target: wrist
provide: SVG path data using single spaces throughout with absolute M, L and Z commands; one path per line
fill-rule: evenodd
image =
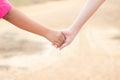
M 50 35 L 50 30 L 47 29 L 47 31 L 46 29 L 42 35 L 43 37 L 48 38 L 49 33 Z
M 74 28 L 70 28 L 69 31 L 70 34 L 74 36 L 76 36 L 77 35 L 79 31 Z

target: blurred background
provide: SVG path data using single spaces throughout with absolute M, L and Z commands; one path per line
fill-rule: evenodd
M 9 23 L 2 19 L 0 22 L 0 80 L 26 80 L 24 79 L 31 80 L 51 80 L 105 80 L 120 80 L 119 74 L 120 72 L 120 32 L 120 0 L 106 0 L 103 4 L 85 25 L 72 43 L 61 51 L 56 50 L 54 47 L 52 47 L 50 42 L 44 38 L 40 36 L 24 31 Z M 69 27 L 73 22 L 78 15 L 86 0 L 9 0 L 14 6 L 30 17 L 34 20 L 44 25 L 49 28 L 57 30 L 62 30 Z
M 10 1 L 15 7 L 20 8 L 20 10 L 28 16 L 42 24 L 48 27 L 48 28 L 52 28 L 57 30 L 61 30 L 66 28 L 70 26 L 73 22 L 79 13 L 81 9 L 85 2 L 85 0 L 74 0 L 76 1 L 70 0 L 10 0 Z M 120 2 L 117 0 L 118 1 L 114 1 L 110 0 L 105 2 L 96 13 L 87 23 L 83 28 L 81 31 L 82 33 L 82 30 L 84 34 L 90 38 L 91 38 L 89 41 L 91 40 L 90 44 L 93 44 L 98 46 L 99 47 L 103 48 L 103 46 L 105 46 L 103 50 L 107 50 L 107 52 L 112 53 L 114 53 L 114 50 L 119 52 L 119 46 L 120 42 L 119 41 L 120 37 L 119 32 L 119 27 L 120 19 L 119 12 L 120 10 L 118 2 L 119 4 Z M 41 37 L 35 35 L 25 31 L 21 30 L 10 24 L 6 22 L 1 20 L 0 25 L 1 26 L 2 26 L 0 30 L 1 30 L 0 43 L 1 43 L 0 50 L 2 56 L 6 56 L 10 55 L 14 53 L 17 55 L 16 53 L 20 54 L 23 53 L 35 53 L 39 51 L 41 51 L 47 47 L 45 46 L 51 45 L 49 44 L 48 44 L 47 40 L 41 40 Z M 109 40 L 113 39 L 114 41 L 112 42 Z M 27 38 L 25 37 L 28 36 Z M 108 50 L 110 49 L 111 51 Z M 98 36 L 99 34 L 99 38 Z M 104 40 L 103 38 L 104 36 Z M 41 45 L 42 43 L 42 47 Z M 12 48 L 11 46 L 12 44 Z
M 9 0 L 11 3 L 17 6 L 24 6 L 36 4 L 43 3 L 51 1 L 61 1 L 59 0 L 16 0 L 18 1 L 14 0 Z
M 32 40 L 31 41 L 31 37 L 27 39 L 27 38 L 24 37 L 26 36 L 22 35 L 23 33 L 24 34 L 25 31 L 21 31 L 20 29 L 20 31 L 15 28 L 16 29 L 12 31 L 10 30 L 9 29 L 11 28 L 9 27 L 14 26 L 8 23 L 7 25 L 6 22 L 3 22 L 2 24 L 1 22 L 1 26 L 4 26 L 3 24 L 4 23 L 6 24 L 4 25 L 7 26 L 9 28 L 7 31 L 6 29 L 5 31 L 1 29 L 3 32 L 3 34 L 1 34 L 1 38 L 0 41 L 1 39 L 0 44 L 1 42 L 0 51 L 0 57 L 9 57 L 15 55 L 23 54 L 27 54 L 28 52 L 28 54 L 38 52 L 38 51 L 42 52 L 44 48 L 47 43 L 48 42 L 44 42 L 44 39 L 42 40 L 39 39 L 41 38 L 37 39 L 38 38 L 34 37 L 37 38 Z M 32 12 L 35 12 L 33 11 L 31 12 L 30 13 L 30 15 L 29 14 L 29 12 L 26 11 L 27 10 L 24 10 L 24 8 L 32 6 L 37 6 L 36 5 L 38 6 L 42 4 L 45 4 L 52 1 L 56 1 L 54 0 L 9 0 L 15 7 L 20 8 L 24 6 L 21 10 L 22 11 L 22 9 L 23 9 L 23 13 L 24 12 L 28 14 L 25 14 L 30 16 L 33 17 L 35 20 L 37 16 L 38 17 L 39 14 L 37 15 L 33 13 Z M 28 33 L 26 35 L 33 36 L 36 36 Z M 38 9 L 38 7 L 35 8 L 33 7 L 32 10 L 33 8 L 37 10 L 34 10 L 37 11 Z M 39 41 L 35 41 L 33 40 L 37 40 L 35 39 L 40 40 Z M 31 8 L 29 8 L 29 10 L 27 11 L 30 11 Z M 31 16 L 31 13 L 33 14 Z M 21 36 L 18 35 L 21 34 L 21 35 Z M 59 1 L 61 0 L 56 0 Z M 6 28 L 4 27 L 4 29 Z M 47 41 L 46 39 L 45 41 Z

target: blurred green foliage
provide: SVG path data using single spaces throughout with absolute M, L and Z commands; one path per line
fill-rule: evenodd
M 13 5 L 17 6 L 21 6 L 34 4 L 42 3 L 50 1 L 61 1 L 59 0 L 9 0 Z

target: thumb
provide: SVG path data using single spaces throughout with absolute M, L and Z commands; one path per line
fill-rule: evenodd
M 60 50 L 61 50 L 69 44 L 70 43 L 65 42 L 60 48 Z

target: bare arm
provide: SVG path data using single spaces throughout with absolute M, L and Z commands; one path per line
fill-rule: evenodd
M 35 33 L 42 36 L 45 36 L 45 33 L 47 33 L 47 28 L 44 27 L 31 19 L 25 15 L 20 11 L 17 9 L 13 7 L 4 18 L 4 19 L 18 27 L 25 30 Z
M 71 31 L 72 29 L 74 33 L 75 31 L 75 35 L 78 33 L 81 28 L 87 21 L 96 11 L 105 0 L 87 0 L 86 4 L 85 5 L 80 13 L 78 17 L 75 21 L 71 27 Z
M 66 37 L 66 41 L 61 47 L 61 49 L 70 44 L 75 37 L 77 35 L 81 28 L 87 21 L 96 11 L 105 0 L 87 0 L 86 4 L 84 6 L 79 15 L 72 25 L 71 26 L 71 27 L 64 31 L 62 32 L 64 33 Z
M 50 41 L 50 42 L 55 43 L 56 46 L 60 46 L 63 42 L 64 44 L 64 36 L 60 33 L 62 32 L 60 32 L 46 28 L 46 27 L 36 22 L 22 13 L 22 12 L 17 9 L 13 7 L 12 8 L 8 13 L 5 17 L 4 15 L 4 19 L 16 26 L 24 30 L 28 31 L 32 33 L 37 34 L 44 37 Z

